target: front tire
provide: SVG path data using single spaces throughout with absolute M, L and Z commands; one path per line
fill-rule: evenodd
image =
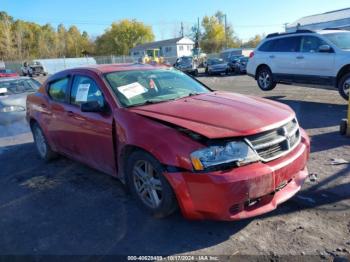
M 145 209 L 153 216 L 157 218 L 163 218 L 173 213 L 177 207 L 177 203 L 175 195 L 169 183 L 163 174 L 163 168 L 159 161 L 149 154 L 142 151 L 134 151 L 128 158 L 127 168 L 126 172 L 127 178 L 127 183 L 132 193 L 140 205 Z
M 277 83 L 273 80 L 273 75 L 271 71 L 268 67 L 263 67 L 258 71 L 257 76 L 257 82 L 260 89 L 264 91 L 269 91 L 275 88 Z
M 36 146 L 38 154 L 39 154 L 40 158 L 41 158 L 47 162 L 57 157 L 57 155 L 51 148 L 46 139 L 42 130 L 38 124 L 36 123 L 34 123 L 31 128 L 32 128 L 33 138 L 34 136 L 34 142 Z
M 338 91 L 341 96 L 346 100 L 348 101 L 349 100 L 350 86 L 350 72 L 347 73 L 341 77 L 338 83 Z

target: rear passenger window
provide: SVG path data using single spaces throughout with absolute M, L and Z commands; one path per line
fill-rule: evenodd
M 49 84 L 49 91 L 48 91 L 50 96 L 54 101 L 63 102 L 65 101 L 66 95 L 66 94 L 68 87 L 69 78 L 67 77 L 54 82 L 53 82 Z
M 274 52 L 299 52 L 300 48 L 300 37 L 298 36 L 296 37 L 287 37 L 274 40 L 275 43 L 274 44 L 272 50 Z

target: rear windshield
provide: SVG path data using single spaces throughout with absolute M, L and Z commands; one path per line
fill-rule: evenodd
M 324 34 L 323 36 L 326 38 L 338 47 L 338 48 L 343 49 L 350 49 L 350 33 L 346 32 L 342 32 L 340 33 Z
M 0 95 L 5 95 L 18 94 L 26 92 L 35 92 L 39 89 L 40 85 L 41 84 L 37 81 L 33 79 L 15 79 L 17 80 L 0 81 L 0 89 L 4 90 L 4 88 L 8 89 L 6 93 L 2 92 Z

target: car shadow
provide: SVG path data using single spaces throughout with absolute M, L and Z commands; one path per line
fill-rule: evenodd
M 265 96 L 264 98 L 273 100 L 289 105 L 295 112 L 297 116 L 299 122 L 301 126 L 305 129 L 322 128 L 327 127 L 338 126 L 341 119 L 346 117 L 347 111 L 347 105 L 334 104 L 328 103 L 317 102 L 305 101 L 296 100 L 284 99 L 284 96 Z
M 37 157 L 33 143 L 26 143 L 21 145 L 6 147 L 4 152 L 0 153 L 0 162 L 3 163 L 0 176 L 0 211 L 1 215 L 0 230 L 3 236 L 0 240 L 0 254 L 74 254 L 97 255 L 101 256 L 114 254 L 123 255 L 168 255 L 189 252 L 212 246 L 225 241 L 248 225 L 252 220 L 247 220 L 235 222 L 191 221 L 184 219 L 179 211 L 165 219 L 155 219 L 137 205 L 136 201 L 129 195 L 122 184 L 116 179 L 78 163 L 62 157 L 49 163 L 45 163 Z M 15 163 L 21 163 L 20 167 Z

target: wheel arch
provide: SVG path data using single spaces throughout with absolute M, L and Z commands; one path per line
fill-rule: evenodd
M 344 65 L 338 72 L 336 77 L 336 81 L 335 86 L 337 87 L 340 80 L 343 75 L 349 72 L 350 72 L 350 64 L 346 64 L 348 65 Z

